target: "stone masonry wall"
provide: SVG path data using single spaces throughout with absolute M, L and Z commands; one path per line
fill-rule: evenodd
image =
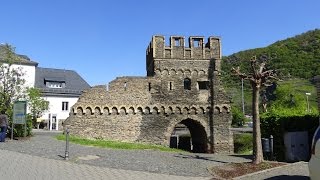
M 119 77 L 110 82 L 108 86 L 96 86 L 83 93 L 76 104 L 72 108 L 70 116 L 65 122 L 72 134 L 88 138 L 99 138 L 131 142 L 139 142 L 164 145 L 169 146 L 170 138 L 177 124 L 183 123 L 190 131 L 193 147 L 196 152 L 233 153 L 233 141 L 230 129 L 231 122 L 230 101 L 223 89 L 220 77 L 220 68 L 221 54 L 220 39 L 215 37 L 209 37 L 205 44 L 203 36 L 193 36 L 189 38 L 189 47 L 183 46 L 186 42 L 183 36 L 174 36 L 170 37 L 170 46 L 165 46 L 164 36 L 154 36 L 147 50 L 146 61 L 147 77 Z

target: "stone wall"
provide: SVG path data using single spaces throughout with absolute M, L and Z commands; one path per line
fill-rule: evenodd
M 180 123 L 188 127 L 191 135 L 194 151 L 201 152 L 229 153 L 233 151 L 233 141 L 230 129 L 231 121 L 230 100 L 224 92 L 220 78 L 220 63 L 221 59 L 220 46 L 220 39 L 213 37 L 208 38 L 208 42 L 204 43 L 204 38 L 200 36 L 189 37 L 189 47 L 184 47 L 185 39 L 179 36 L 171 36 L 169 48 L 165 46 L 164 37 L 160 36 L 154 36 L 147 50 L 147 77 L 119 77 L 110 82 L 108 86 L 96 86 L 83 93 L 76 104 L 72 107 L 72 111 L 65 124 L 70 127 L 70 133 L 89 138 L 101 138 L 105 139 L 166 145 L 170 145 L 170 137 L 176 125 Z

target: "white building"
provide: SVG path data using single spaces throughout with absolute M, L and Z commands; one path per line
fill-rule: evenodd
M 49 109 L 40 119 L 44 120 L 49 130 L 59 130 L 62 123 L 69 115 L 70 110 L 72 106 L 76 103 L 83 90 L 90 88 L 89 84 L 76 72 L 71 70 L 44 68 L 36 67 L 35 76 L 35 87 L 41 90 L 44 99 L 49 101 Z
M 14 62 L 11 68 L 19 68 L 24 74 L 22 78 L 25 79 L 25 87 L 34 87 L 40 89 L 42 93 L 42 97 L 49 102 L 49 108 L 43 115 L 39 120 L 45 124 L 45 128 L 52 130 L 60 130 L 62 122 L 69 116 L 70 109 L 77 101 L 83 90 L 90 88 L 90 86 L 77 72 L 70 70 L 59 69 L 45 68 L 38 67 L 38 63 L 30 60 L 27 56 L 23 55 L 17 55 L 20 57 L 18 62 Z M 0 44 L 0 55 L 1 55 L 2 47 Z M 1 62 L 1 56 L 0 57 Z

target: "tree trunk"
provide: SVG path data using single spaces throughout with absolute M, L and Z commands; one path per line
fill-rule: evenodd
M 260 122 L 259 111 L 259 99 L 260 85 L 258 84 L 252 84 L 253 91 L 252 104 L 253 122 L 253 139 L 254 137 L 253 144 L 253 159 L 252 163 L 254 164 L 258 164 L 262 162 L 263 162 L 263 156 L 261 140 Z

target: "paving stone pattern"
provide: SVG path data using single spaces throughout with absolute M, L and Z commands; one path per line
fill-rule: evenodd
M 164 152 L 149 150 L 121 150 L 107 149 L 70 144 L 70 153 L 69 165 L 63 165 L 65 166 L 72 167 L 72 165 L 77 166 L 81 164 L 91 165 L 101 167 L 134 171 L 155 173 L 189 177 L 209 177 L 210 175 L 207 170 L 207 167 L 219 165 L 229 162 L 240 162 L 249 161 L 251 160 L 239 157 L 225 155 L 205 154 L 179 153 Z M 58 160 L 60 164 L 63 159 L 65 152 L 65 142 L 56 140 L 54 137 L 57 133 L 37 131 L 33 137 L 27 140 L 9 140 L 5 143 L 0 143 L 0 149 L 3 150 L 13 151 L 34 156 L 41 156 L 39 157 Z M 91 157 L 100 157 L 98 158 L 89 158 Z M 20 154 L 19 156 L 24 156 Z
M 184 179 L 189 180 L 189 179 L 202 180 L 209 179 L 209 177 L 189 177 L 177 176 L 162 174 L 157 174 L 145 172 L 133 171 L 116 169 L 101 167 L 78 164 L 62 161 L 44 158 L 10 151 L 4 150 L 0 150 L 0 157 L 2 162 L 6 162 L 4 167 L 3 165 L 0 170 L 1 175 L 0 178 L 3 179 L 18 180 L 22 179 L 27 180 L 45 179 L 54 180 L 61 180 L 66 179 L 70 180 L 75 179 L 80 180 L 84 179 L 86 180 L 90 179 L 91 180 L 99 179 L 118 180 L 122 179 L 129 180 L 161 180 L 165 179 L 180 180 Z

